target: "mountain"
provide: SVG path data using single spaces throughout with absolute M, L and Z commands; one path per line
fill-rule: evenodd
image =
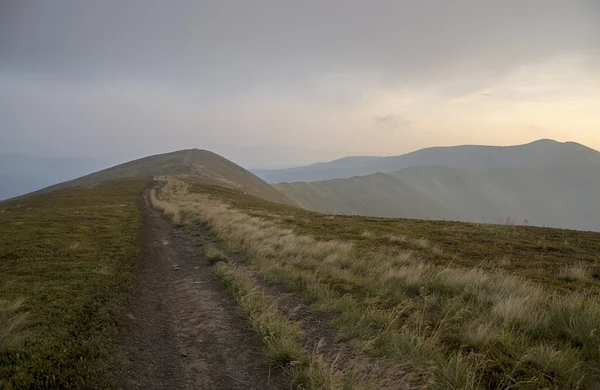
M 486 146 L 468 145 L 449 147 L 433 147 L 398 156 L 384 157 L 350 157 L 326 163 L 319 163 L 303 167 L 280 170 L 260 170 L 254 171 L 258 176 L 271 183 L 292 182 L 302 181 L 307 182 L 368 175 L 379 172 L 384 173 L 390 173 L 414 166 L 425 166 L 440 165 L 459 168 L 487 170 L 497 168 L 511 168 L 534 169 L 600 164 L 600 152 L 574 142 L 561 143 L 556 141 L 544 139 L 523 145 L 515 146 Z
M 302 182 L 292 183 L 282 183 L 273 185 L 304 208 L 325 213 L 352 215 L 364 215 L 382 217 L 399 217 L 421 219 L 430 219 L 435 215 L 439 219 L 449 219 L 454 216 L 453 212 L 434 199 L 422 193 L 403 181 L 389 174 L 378 173 L 366 176 L 359 176 L 349 179 L 338 179 L 306 183 Z
M 500 168 L 488 170 L 478 170 L 441 166 L 420 166 L 412 167 L 390 174 L 379 173 L 367 176 L 306 183 L 283 183 L 274 185 L 303 207 L 316 211 L 332 213 L 439 220 L 444 219 L 471 222 L 529 224 L 571 229 L 600 231 L 600 209 L 597 205 L 600 191 L 600 167 L 595 164 L 583 166 L 572 166 L 541 169 Z
M 264 199 L 280 203 L 295 205 L 295 203 L 282 193 L 250 172 L 236 164 L 210 151 L 195 149 L 189 149 L 146 157 L 132 161 L 69 181 L 48 187 L 38 192 L 46 192 L 58 189 L 92 184 L 111 180 L 133 178 L 151 178 L 158 175 L 168 175 L 199 179 L 206 183 L 224 186 L 237 189 Z
M 0 388 L 138 388 L 145 383 L 161 383 L 172 389 L 185 387 L 181 377 L 200 377 L 199 385 L 226 389 L 349 388 L 532 388 L 594 388 L 600 381 L 600 336 L 595 332 L 600 314 L 600 233 L 424 220 L 324 215 L 248 195 L 282 199 L 269 185 L 213 152 L 186 150 L 133 161 L 32 195 L 0 203 Z M 451 215 L 456 208 L 480 213 L 496 206 L 489 198 L 494 195 L 508 206 L 519 205 L 545 213 L 560 205 L 556 219 L 594 217 L 599 180 L 595 166 L 537 170 L 506 168 L 484 171 L 434 166 L 408 168 L 400 172 L 315 183 L 317 200 L 328 201 L 327 208 L 347 204 L 346 212 L 396 213 L 417 218 Z M 189 184 L 186 190 L 177 179 L 164 187 L 146 178 L 159 174 L 179 176 Z M 411 365 L 395 346 L 409 347 Z M 316 348 L 325 333 L 330 336 L 327 348 Z M 460 351 L 469 350 L 457 371 Z M 372 353 L 365 358 L 359 345 L 369 347 Z M 264 288 L 274 282 L 286 288 Z M 307 360 L 294 366 L 290 376 L 290 362 Z M 386 368 L 365 370 L 365 364 Z M 423 332 L 423 323 L 436 332 Z M 311 183 L 288 184 L 310 188 Z M 342 349 L 347 357 L 337 359 Z M 309 298 L 314 305 L 302 305 Z
M 109 165 L 104 162 L 88 158 L 37 157 L 14 153 L 0 153 L 0 200 L 6 199 L 44 188 L 50 185 L 79 177 L 101 169 Z

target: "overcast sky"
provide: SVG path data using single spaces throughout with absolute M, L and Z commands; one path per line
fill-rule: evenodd
M 395 155 L 428 146 L 466 144 L 514 145 L 542 138 L 576 141 L 600 150 L 600 0 L 502 0 L 315 1 L 255 0 L 176 1 L 122 0 L 74 1 L 0 0 L 0 151 L 53 156 L 93 156 L 118 161 L 161 152 L 195 147 L 213 150 L 250 168 L 285 166 L 352 155 Z

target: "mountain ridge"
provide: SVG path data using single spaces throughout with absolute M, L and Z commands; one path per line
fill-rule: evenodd
M 185 149 L 181 150 L 149 156 L 127 162 L 65 182 L 59 183 L 25 195 L 43 193 L 59 189 L 93 184 L 99 182 L 122 179 L 150 179 L 156 176 L 176 176 L 186 178 L 197 179 L 209 184 L 219 185 L 236 189 L 272 201 L 296 206 L 295 202 L 291 200 L 285 195 L 244 168 L 211 151 L 200 149 Z
M 411 166 L 426 165 L 443 165 L 461 168 L 486 169 L 501 168 L 537 168 L 567 165 L 576 165 L 600 164 L 600 152 L 576 142 L 559 142 L 548 139 L 541 139 L 527 144 L 510 146 L 464 145 L 455 146 L 431 147 L 396 156 L 380 157 L 366 157 L 362 164 L 355 164 L 348 166 L 338 163 L 345 158 L 325 163 L 281 170 L 253 171 L 260 177 L 270 183 L 295 182 L 309 182 L 368 175 L 376 172 L 391 173 Z M 347 157 L 353 160 L 360 157 Z
M 479 170 L 442 166 L 414 166 L 392 173 L 378 173 L 357 177 L 311 182 L 281 183 L 274 185 L 297 203 L 313 211 L 351 215 L 357 214 L 380 217 L 415 218 L 430 220 L 449 220 L 485 223 L 513 223 L 583 230 L 600 231 L 600 212 L 597 208 L 596 194 L 600 193 L 600 170 L 596 164 L 582 166 L 572 166 L 540 169 L 496 168 L 488 170 Z M 418 210 L 412 207 L 416 204 L 420 205 Z

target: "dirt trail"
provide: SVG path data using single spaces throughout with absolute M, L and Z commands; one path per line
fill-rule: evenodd
M 129 361 L 123 373 L 124 380 L 123 388 L 135 389 L 290 389 L 290 379 L 279 371 L 270 373 L 264 362 L 261 351 L 261 343 L 257 336 L 249 327 L 247 320 L 239 311 L 236 301 L 223 289 L 211 270 L 211 266 L 193 237 L 176 227 L 162 215 L 152 209 L 146 197 L 144 201 L 143 234 L 144 242 L 143 261 L 136 285 L 136 293 L 130 310 L 127 334 L 123 342 Z

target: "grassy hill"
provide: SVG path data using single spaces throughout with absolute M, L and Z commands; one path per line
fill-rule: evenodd
M 497 168 L 514 168 L 531 169 L 554 168 L 600 164 L 600 152 L 573 142 L 561 143 L 551 140 L 540 140 L 529 144 L 505 147 L 469 145 L 449 147 L 433 147 L 398 156 L 384 157 L 350 157 L 328 163 L 321 163 L 302 167 L 279 170 L 256 170 L 256 174 L 271 183 L 290 182 L 305 182 L 329 180 L 337 178 L 349 178 L 355 176 L 363 176 L 379 172 L 390 173 L 414 166 L 425 166 L 438 165 L 469 169 L 487 170 Z
M 330 214 L 361 215 L 383 217 L 399 217 L 421 219 L 430 219 L 435 216 L 439 219 L 451 219 L 455 214 L 435 199 L 417 190 L 410 185 L 391 175 L 379 173 L 366 176 L 360 176 L 349 179 L 338 179 L 308 183 L 283 183 L 274 185 L 303 208 Z
M 139 201 L 147 188 L 156 207 L 166 211 L 198 246 L 198 258 L 205 256 L 214 264 L 212 270 L 236 298 L 249 323 L 264 343 L 264 354 L 275 370 L 279 366 L 292 375 L 293 386 L 304 389 L 425 387 L 435 389 L 535 388 L 590 389 L 600 380 L 600 335 L 597 331 L 600 308 L 599 233 L 533 227 L 321 214 L 292 206 L 289 200 L 243 169 L 209 152 L 192 150 L 139 159 L 29 196 L 0 202 L 0 388 L 115 388 L 115 371 L 120 355 L 119 337 L 140 258 L 142 209 Z M 570 168 L 516 175 L 508 168 L 483 172 L 443 167 L 411 168 L 393 175 L 380 174 L 326 183 L 328 199 L 352 193 L 354 188 L 384 189 L 381 193 L 353 198 L 352 208 L 374 199 L 379 206 L 401 198 L 403 207 L 397 210 L 421 218 L 432 210 L 443 214 L 456 205 L 439 188 L 451 188 L 446 179 L 469 194 L 506 192 L 506 197 L 529 182 L 551 190 L 557 198 L 576 194 L 552 190 L 551 184 L 560 175 L 559 187 L 577 189 L 596 171 L 592 165 L 581 171 Z M 463 201 L 466 206 L 489 207 L 482 194 Z M 150 177 L 170 175 L 165 186 L 154 186 Z M 589 200 L 580 196 L 572 204 Z M 419 180 L 425 172 L 430 181 Z
M 113 367 L 119 358 L 116 338 L 125 315 L 125 309 L 140 252 L 139 230 L 141 223 L 138 202 L 144 190 L 151 182 L 131 180 L 103 183 L 93 186 L 62 189 L 17 200 L 0 203 L 0 315 L 0 389 L 67 388 L 111 388 L 113 384 Z
M 194 149 L 143 158 L 0 203 L 0 335 L 0 388 L 111 388 L 115 386 L 115 367 L 120 361 L 118 338 L 126 305 L 131 296 L 131 284 L 140 257 L 141 198 L 144 190 L 151 186 L 153 176 L 172 175 L 222 187 L 270 201 L 295 204 L 280 192 L 239 166 L 213 153 Z
M 111 180 L 122 179 L 149 179 L 158 175 L 172 175 L 199 179 L 207 183 L 216 184 L 237 189 L 268 200 L 289 204 L 295 204 L 289 198 L 253 174 L 236 164 L 210 151 L 195 149 L 189 149 L 146 157 L 129 162 L 69 181 L 45 188 L 39 192 L 45 192 Z
M 349 216 L 330 216 L 265 201 L 225 188 L 189 181 L 172 180 L 156 195 L 162 207 L 177 208 L 188 231 L 201 235 L 208 224 L 212 232 L 199 240 L 216 264 L 213 270 L 238 299 L 252 326 L 264 335 L 267 354 L 292 371 L 296 381 L 305 388 L 395 388 L 472 389 L 503 388 L 527 389 L 542 388 L 592 388 L 600 380 L 597 324 L 600 317 L 600 269 L 597 262 L 600 234 L 540 228 Z M 316 323 L 313 316 L 321 317 L 334 336 L 332 345 L 313 349 L 302 340 L 310 339 Z M 287 302 L 292 295 L 308 305 L 308 312 L 298 318 Z
M 408 168 L 391 174 L 375 174 L 366 176 L 307 183 L 283 183 L 274 185 L 302 206 L 314 211 L 352 215 L 356 214 L 374 216 L 466 221 L 470 222 L 531 224 L 542 226 L 600 231 L 600 211 L 595 207 L 596 197 L 600 190 L 600 169 L 595 165 L 540 169 L 516 169 L 510 168 L 486 170 L 476 170 L 436 166 L 420 166 Z
M 524 170 L 520 169 L 497 169 L 486 171 L 469 170 L 443 167 L 414 167 L 392 174 L 419 191 L 428 195 L 449 209 L 454 210 L 458 220 L 479 222 L 498 223 L 506 222 L 509 217 L 516 223 L 523 223 L 526 219 L 529 223 L 542 226 L 600 231 L 600 210 L 594 207 L 600 188 L 600 170 L 597 165 L 588 166 Z

